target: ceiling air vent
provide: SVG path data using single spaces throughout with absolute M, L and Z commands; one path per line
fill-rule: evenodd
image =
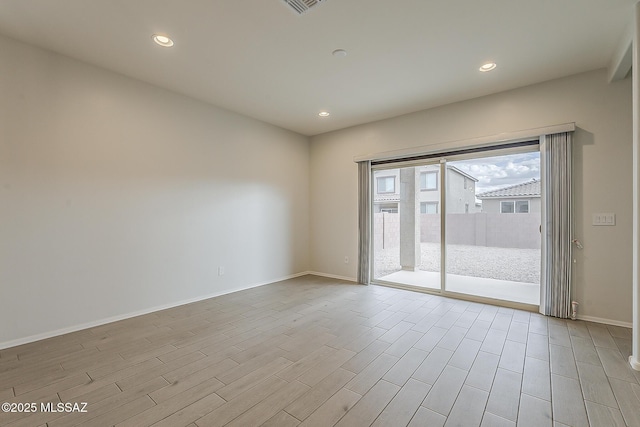
M 298 14 L 301 15 L 305 13 L 312 8 L 318 4 L 323 2 L 325 0 L 282 0 L 287 4 Z

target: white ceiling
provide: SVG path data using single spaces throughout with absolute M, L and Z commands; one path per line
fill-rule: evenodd
M 608 66 L 633 16 L 634 0 L 326 0 L 303 15 L 297 15 L 281 0 L 0 0 L 0 34 L 76 58 L 308 136 Z M 173 49 L 162 48 L 151 42 L 152 33 L 167 33 L 176 41 Z M 481 74 L 477 68 L 485 61 L 498 62 L 497 70 Z M 349 51 L 345 58 L 332 57 L 331 52 L 340 48 Z M 317 114 L 325 108 L 332 116 L 320 119 Z

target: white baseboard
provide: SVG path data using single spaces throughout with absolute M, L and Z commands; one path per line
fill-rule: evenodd
M 308 272 L 302 272 L 280 278 L 222 291 L 172 303 L 162 305 L 106 318 L 55 330 L 33 335 L 5 342 L 0 342 L 0 350 L 25 344 L 90 328 L 155 312 L 188 304 L 220 296 L 265 285 L 302 276 L 312 274 Z
M 624 322 L 610 319 L 606 319 L 597 317 L 590 316 L 578 315 L 578 320 L 590 321 L 591 322 L 623 327 L 628 328 L 632 328 L 632 322 Z
M 632 356 L 629 357 L 629 362 L 633 370 L 640 371 L 640 360 L 637 359 Z
M 357 284 L 357 280 L 356 278 L 343 276 L 335 275 L 331 274 L 312 271 L 308 271 L 304 274 L 314 275 L 329 278 L 347 281 L 352 282 L 356 282 Z

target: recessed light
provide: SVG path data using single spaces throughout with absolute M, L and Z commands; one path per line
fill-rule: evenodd
M 174 43 L 172 39 L 165 35 L 159 34 L 154 34 L 152 37 L 155 43 L 163 47 L 171 47 L 175 44 Z
M 326 117 L 330 116 L 330 113 L 327 111 L 322 111 L 317 114 L 321 117 Z
M 332 52 L 332 55 L 335 57 L 346 57 L 347 55 L 347 51 L 343 49 L 337 49 Z
M 483 64 L 479 69 L 479 71 L 483 72 L 487 72 L 493 70 L 497 67 L 497 64 L 492 62 L 490 62 Z

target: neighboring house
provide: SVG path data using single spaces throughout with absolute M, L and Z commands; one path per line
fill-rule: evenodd
M 541 189 L 540 180 L 534 179 L 524 183 L 508 186 L 494 190 L 478 194 L 476 198 L 482 201 L 482 213 L 529 213 L 540 212 L 541 206 Z
M 447 213 L 472 213 L 481 211 L 475 200 L 475 185 L 478 180 L 472 176 L 451 165 L 447 165 L 447 172 L 446 181 L 448 186 L 447 193 Z M 384 212 L 397 213 L 400 197 L 400 169 L 395 169 L 375 171 L 373 180 L 374 192 L 374 213 Z M 441 213 L 440 200 L 440 190 L 441 180 L 439 179 L 440 169 L 439 165 L 426 165 L 418 168 L 420 173 L 420 212 L 426 214 Z

